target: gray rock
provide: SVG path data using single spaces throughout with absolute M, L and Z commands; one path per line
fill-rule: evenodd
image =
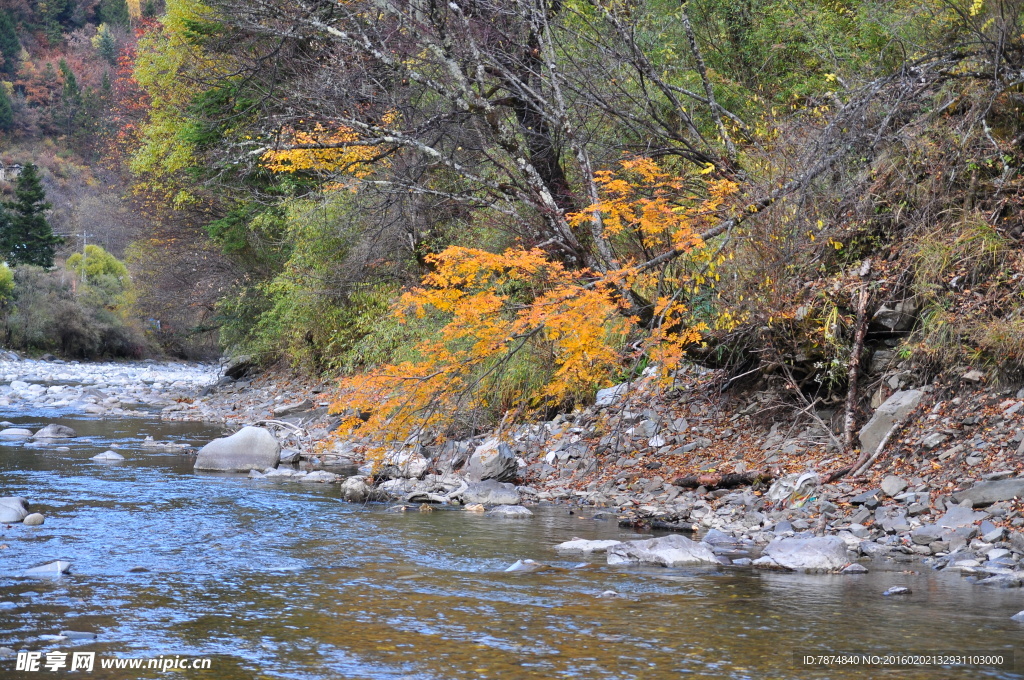
M 23 524 L 27 526 L 38 526 L 43 524 L 45 520 L 44 516 L 40 513 L 32 513 L 24 517 Z
M 317 471 L 312 471 L 298 480 L 303 483 L 336 483 L 339 477 L 337 474 L 323 470 L 315 470 Z
M 862 449 L 865 453 L 874 454 L 883 440 L 898 422 L 902 421 L 906 417 L 919 405 L 925 393 L 918 390 L 897 391 L 880 405 L 871 418 L 860 431 L 859 436 Z
M 612 547 L 619 545 L 622 541 L 610 540 L 590 540 L 575 538 L 571 540 L 554 546 L 554 550 L 561 552 L 603 553 Z
M 549 565 L 542 564 L 530 559 L 523 560 L 518 560 L 503 571 L 507 573 L 523 572 L 528 573 L 539 571 L 547 570 L 551 568 Z
M 28 504 L 26 500 L 20 497 L 2 497 L 0 500 L 0 522 L 7 523 L 21 522 L 28 514 Z
M 808 538 L 780 538 L 773 541 L 766 546 L 760 559 L 754 561 L 755 566 L 778 567 L 795 570 L 816 571 L 835 571 L 841 569 L 852 561 L 844 541 L 837 536 L 825 536 Z
M 872 491 L 866 491 L 850 498 L 850 503 L 854 505 L 860 505 L 868 503 L 870 501 L 877 501 L 878 496 L 881 492 L 880 488 Z
M 629 383 L 623 383 L 612 387 L 599 390 L 596 395 L 595 407 L 600 408 L 610 406 L 615 403 L 618 399 L 628 391 L 629 387 Z
M 36 439 L 49 439 L 74 438 L 78 436 L 76 432 L 73 428 L 63 425 L 51 423 L 37 431 L 32 437 Z
M 492 516 L 520 519 L 521 518 L 527 518 L 533 516 L 532 511 L 520 505 L 500 505 L 490 510 L 485 514 Z
M 24 428 L 9 427 L 0 431 L 0 437 L 18 438 L 25 437 L 31 437 L 33 433 L 29 430 Z
M 231 436 L 213 440 L 200 450 L 194 467 L 196 470 L 229 471 L 247 472 L 252 469 L 263 469 L 276 466 L 279 462 L 280 444 L 270 432 L 263 428 L 247 426 Z
M 1024 622 L 1024 611 L 1021 611 L 1011 617 L 1011 620 L 1019 622 Z
M 68 630 L 66 631 L 60 631 L 59 635 L 70 640 L 93 640 L 98 637 L 96 633 L 80 631 L 72 631 Z
M 917 311 L 917 305 L 912 299 L 893 304 L 882 304 L 871 318 L 871 323 L 882 327 L 893 332 L 901 332 L 906 331 L 913 327 L 914 322 Z
M 430 463 L 424 456 L 420 454 L 417 446 L 415 450 L 392 451 L 387 452 L 381 461 L 383 466 L 378 475 L 391 479 L 417 479 L 422 477 L 429 467 Z
M 888 589 L 882 593 L 883 596 L 906 595 L 912 594 L 912 590 L 910 588 L 902 586 L 893 586 Z
M 502 505 L 519 505 L 522 499 L 514 484 L 501 482 L 491 479 L 479 482 L 470 482 L 464 490 L 453 497 L 459 499 L 465 504 Z
M 256 372 L 258 365 L 250 355 L 241 355 L 231 359 L 224 368 L 224 376 L 233 380 L 237 380 Z
M 939 432 L 933 432 L 922 439 L 921 443 L 923 447 L 928 450 L 934 449 L 943 444 L 948 438 L 946 434 Z
M 983 507 L 1000 501 L 1009 500 L 1019 497 L 1024 497 L 1024 478 L 1016 478 L 982 482 L 969 489 L 953 494 L 954 500 L 959 503 L 969 499 L 974 507 Z
M 59 560 L 43 565 L 30 568 L 25 570 L 24 575 L 35 577 L 56 577 L 69 572 L 71 567 L 71 563 L 67 561 Z
M 291 404 L 278 406 L 273 409 L 273 413 L 275 417 L 279 418 L 303 412 L 308 411 L 314 408 L 314 404 L 310 399 L 306 399 L 301 402 L 295 404 Z
M 959 506 L 951 506 L 941 518 L 935 523 L 943 527 L 951 528 L 964 527 L 985 519 L 988 517 L 988 513 L 981 511 L 976 512 L 967 507 Z
M 341 485 L 341 494 L 346 501 L 360 503 L 367 501 L 371 493 L 372 489 L 366 482 L 366 478 L 361 476 L 353 476 L 346 479 Z
M 293 449 L 285 449 L 280 452 L 279 459 L 279 463 L 284 464 L 292 464 L 298 462 L 301 456 L 300 451 Z
M 660 538 L 626 542 L 608 549 L 608 556 L 607 560 L 609 565 L 629 563 L 652 564 L 669 567 L 696 564 L 718 564 L 718 560 L 713 551 L 706 545 L 696 542 L 678 534 L 674 534 Z
M 90 460 L 101 462 L 116 462 L 125 460 L 124 456 L 111 450 L 109 450 L 92 457 Z
M 510 446 L 493 437 L 477 447 L 471 456 L 466 467 L 465 474 L 470 481 L 481 481 L 492 479 L 501 482 L 509 482 L 514 480 L 518 473 L 518 466 L 515 455 Z
M 894 475 L 887 475 L 883 480 L 881 484 L 881 491 L 890 497 L 894 497 L 908 487 L 907 481 Z
M 1005 533 L 1005 529 L 998 527 L 982 536 L 982 540 L 987 543 L 995 543 L 1004 539 Z
M 856 574 L 861 574 L 868 573 L 868 569 L 862 565 L 858 563 L 853 563 L 842 569 L 841 573 L 849 575 Z

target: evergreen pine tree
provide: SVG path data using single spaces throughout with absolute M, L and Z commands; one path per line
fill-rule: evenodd
M 83 95 L 78 85 L 75 75 L 65 60 L 61 58 L 59 68 L 63 82 L 59 109 L 56 114 L 57 123 L 68 138 L 73 135 L 81 122 L 83 111 Z
M 0 216 L 0 245 L 3 249 L 3 257 L 9 265 L 26 264 L 52 268 L 55 249 L 63 240 L 52 233 L 52 229 L 44 214 L 52 205 L 45 200 L 45 191 L 36 166 L 28 162 L 17 179 L 14 201 L 6 203 L 6 208 Z
M 99 18 L 102 23 L 117 26 L 128 26 L 130 21 L 130 15 L 127 0 L 101 0 L 99 8 Z
M 5 131 L 9 131 L 13 126 L 14 119 L 10 99 L 7 92 L 7 88 L 0 83 L 0 130 Z
M 2 68 L 0 66 L 0 72 L 10 75 L 15 74 L 18 66 L 21 50 L 21 46 L 16 31 L 14 23 L 7 11 L 0 11 L 0 54 L 3 58 Z

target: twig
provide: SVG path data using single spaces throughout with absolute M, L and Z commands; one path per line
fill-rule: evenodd
M 889 440 L 895 432 L 901 428 L 907 419 L 904 418 L 897 421 L 880 442 L 875 452 L 864 460 L 864 454 L 851 468 L 849 475 L 856 475 L 864 472 L 871 467 L 884 450 Z

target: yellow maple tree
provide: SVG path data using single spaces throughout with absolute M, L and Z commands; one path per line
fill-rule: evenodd
M 642 327 L 625 290 L 659 291 L 664 287 L 665 271 L 644 268 L 634 261 L 604 273 L 570 269 L 538 249 L 510 248 L 500 253 L 453 245 L 427 259 L 431 267 L 418 286 L 404 294 L 391 312 L 403 319 L 431 317 L 440 323 L 439 333 L 416 344 L 414 360 L 384 365 L 365 373 L 344 378 L 334 412 L 345 414 L 340 432 L 362 432 L 383 440 L 400 441 L 429 429 L 442 430 L 452 424 L 461 412 L 513 410 L 520 414 L 590 398 L 594 390 L 619 374 L 640 352 L 659 364 L 666 375 L 678 367 L 689 344 L 699 341 L 703 326 L 689 324 L 683 286 L 690 275 L 679 275 L 673 293 L 654 296 L 653 328 Z M 704 245 L 698 230 L 720 209 L 736 186 L 727 182 L 707 182 L 708 191 L 699 197 L 648 158 L 623 161 L 618 172 L 604 171 L 596 175 L 601 200 L 568 218 L 576 228 L 599 215 L 607 234 L 612 238 L 631 232 L 668 247 L 699 253 Z M 500 387 L 504 370 L 522 353 L 531 354 L 541 384 L 511 395 Z M 693 260 L 713 268 L 716 257 L 698 257 Z
M 263 153 L 261 157 L 262 165 L 273 172 L 282 173 L 313 172 L 320 173 L 344 173 L 360 179 L 367 177 L 381 164 L 386 165 L 385 149 L 379 145 L 362 143 L 360 135 L 350 127 L 342 125 L 327 127 L 318 122 L 306 129 L 288 127 L 281 131 L 281 141 L 277 147 Z M 385 117 L 384 125 L 392 124 L 394 116 L 390 114 Z

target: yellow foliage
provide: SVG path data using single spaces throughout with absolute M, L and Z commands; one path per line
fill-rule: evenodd
M 385 162 L 381 157 L 384 151 L 381 146 L 360 144 L 360 135 L 350 127 L 340 126 L 329 129 L 318 123 L 308 130 L 289 128 L 283 132 L 284 143 L 277 149 L 265 152 L 262 157 L 263 165 L 273 172 L 311 172 L 330 173 L 341 172 L 363 179 L 372 173 L 375 164 Z M 389 124 L 393 116 L 386 117 L 385 124 Z
M 644 329 L 632 313 L 625 290 L 661 290 L 666 273 L 632 264 L 601 274 L 586 270 L 570 270 L 538 249 L 511 248 L 501 253 L 454 246 L 427 258 L 433 269 L 397 303 L 392 313 L 405 320 L 428 317 L 443 323 L 440 332 L 415 347 L 418 359 L 382 366 L 365 374 L 344 378 L 334 411 L 348 414 L 341 428 L 399 441 L 422 430 L 449 426 L 460 413 L 508 408 L 520 413 L 583 399 L 605 384 L 635 358 L 637 346 L 624 341 L 647 334 L 638 347 L 668 375 L 680 366 L 688 346 L 699 341 L 706 325 L 688 326 L 688 309 L 681 295 L 690 278 L 680 275 L 675 294 L 659 296 L 655 305 L 653 330 Z M 716 279 L 715 268 L 727 258 L 706 251 L 695 227 L 704 225 L 736 188 L 731 182 L 708 182 L 706 195 L 700 199 L 684 191 L 684 182 L 661 169 L 654 161 L 642 158 L 622 161 L 620 172 L 603 171 L 596 174 L 601 201 L 568 218 L 576 226 L 600 212 L 607 235 L 629 232 L 692 253 L 691 260 L 701 271 L 695 278 Z M 502 371 L 522 352 L 535 357 L 543 378 L 541 387 L 497 404 Z M 722 319 L 723 327 L 735 325 L 735 319 Z

